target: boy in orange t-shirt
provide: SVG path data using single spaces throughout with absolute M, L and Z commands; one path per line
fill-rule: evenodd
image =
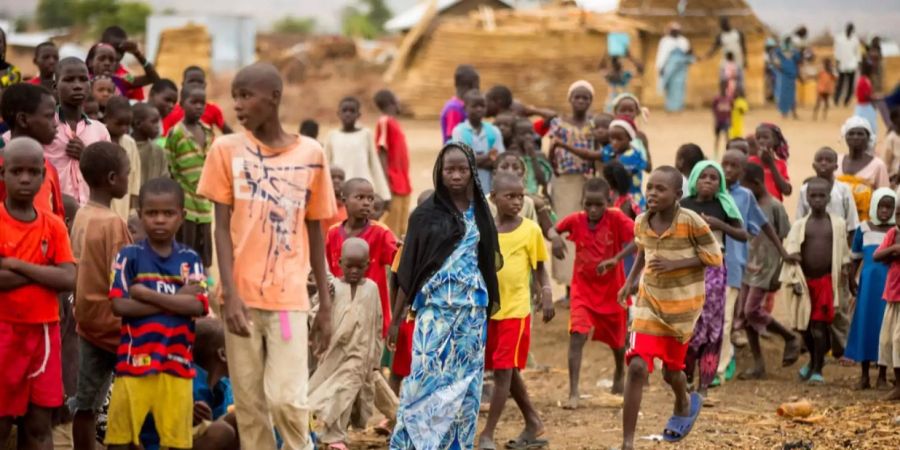
M 286 449 L 309 448 L 309 411 L 307 402 L 308 354 L 307 322 L 310 305 L 306 285 L 310 270 L 315 275 L 319 302 L 313 330 L 319 353 L 329 345 L 331 330 L 331 306 L 321 221 L 334 216 L 336 209 L 331 177 L 323 149 L 315 140 L 285 132 L 278 119 L 283 83 L 277 69 L 270 64 L 256 63 L 241 70 L 232 82 L 235 113 L 246 131 L 217 138 L 209 151 L 198 188 L 198 194 L 214 202 L 216 229 L 214 233 L 221 279 L 222 315 L 227 326 L 226 347 L 235 399 L 235 413 L 239 418 L 238 429 L 242 448 L 276 448 L 272 422 L 278 430 Z
M 0 442 L 7 442 L 16 418 L 24 416 L 24 426 L 29 432 L 20 434 L 20 443 L 26 448 L 37 448 L 51 439 L 51 410 L 62 405 L 64 395 L 62 379 L 61 344 L 57 292 L 73 290 L 75 282 L 75 268 L 65 223 L 50 212 L 34 207 L 34 199 L 43 183 L 44 159 L 41 144 L 31 138 L 19 138 L 11 141 L 5 150 L 4 166 L 0 173 L 10 192 L 0 208 L 0 279 L 0 359 L 3 375 L 0 379 Z

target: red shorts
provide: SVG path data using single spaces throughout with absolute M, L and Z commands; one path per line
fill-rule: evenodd
M 807 284 L 810 295 L 811 307 L 810 320 L 828 323 L 832 323 L 835 317 L 834 300 L 834 296 L 831 273 L 813 280 L 807 279 Z
M 401 323 L 399 327 L 395 350 L 391 367 L 392 374 L 402 377 L 410 376 L 411 370 L 412 348 L 415 321 L 408 319 Z
M 625 361 L 627 365 L 635 357 L 641 357 L 647 364 L 649 373 L 653 373 L 654 367 L 653 361 L 657 358 L 661 360 L 666 370 L 673 371 L 683 370 L 685 367 L 685 357 L 689 346 L 689 342 L 682 343 L 675 338 L 670 336 L 657 336 L 644 334 L 635 332 L 631 334 L 630 344 L 625 356 Z
M 489 320 L 485 353 L 485 370 L 503 370 L 514 369 L 524 370 L 526 365 L 528 352 L 530 347 L 530 338 L 531 318 L 530 316 L 523 318 L 513 318 L 497 320 Z
M 604 314 L 593 311 L 586 305 L 580 302 L 572 302 L 571 307 L 569 326 L 569 333 L 588 334 L 593 330 L 592 340 L 602 342 L 614 349 L 624 348 L 627 329 L 627 310 L 618 307 L 616 312 Z
M 60 327 L 58 322 L 45 324 L 21 324 L 0 321 L 0 417 L 14 417 L 23 416 L 27 411 L 29 404 L 47 408 L 56 408 L 63 404 L 64 394 L 62 378 L 61 347 Z

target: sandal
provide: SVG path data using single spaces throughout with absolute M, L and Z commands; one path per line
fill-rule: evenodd
M 521 436 L 513 440 L 509 440 L 505 446 L 508 449 L 517 450 L 532 449 L 543 448 L 549 446 L 549 441 L 545 439 L 541 439 L 536 437 L 532 438 Z
M 703 398 L 699 393 L 693 392 L 690 396 L 691 405 L 690 412 L 690 416 L 687 417 L 674 415 L 670 417 L 663 431 L 663 440 L 674 443 L 683 440 L 691 431 L 702 408 Z
M 349 447 L 343 442 L 334 442 L 336 443 L 331 443 L 327 444 L 327 449 L 330 450 L 349 450 Z

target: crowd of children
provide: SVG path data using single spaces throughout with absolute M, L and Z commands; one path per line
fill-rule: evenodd
M 810 354 L 798 376 L 809 384 L 824 384 L 826 354 L 861 363 L 860 389 L 871 389 L 870 367 L 878 365 L 876 388 L 889 388 L 888 369 L 895 374 L 889 400 L 900 400 L 900 224 L 895 186 L 900 149 L 893 131 L 882 159 L 873 154 L 876 132 L 865 117 L 851 117 L 841 130 L 850 153 L 841 156 L 827 146 L 817 151 L 792 224 L 781 200 L 794 192 L 788 174 L 789 143 L 779 127 L 765 122 L 745 137 L 742 68 L 727 54 L 720 94 L 713 103 L 717 140 L 711 159 L 694 143 L 680 145 L 673 166 L 652 163 L 648 136 L 637 126 L 648 114 L 636 96 L 624 92 L 608 100 L 609 113 L 594 114 L 594 87 L 582 79 L 567 90 L 571 111 L 561 114 L 518 104 L 504 85 L 482 93 L 477 69 L 461 64 L 454 73 L 455 94 L 441 112 L 442 148 L 434 167 L 434 184 L 411 209 L 410 157 L 395 95 L 384 89 L 368 100 L 381 112 L 374 132 L 360 124 L 363 100 L 345 96 L 336 107 L 340 125 L 318 144 L 319 125 L 312 119 L 302 122 L 299 135 L 285 130 L 278 119 L 283 83 L 275 67 L 260 62 L 238 71 L 231 85 L 234 113 L 244 130 L 232 131 L 218 106 L 207 100 L 205 72 L 194 65 L 184 71 L 181 86 L 160 77 L 119 28 L 111 27 L 87 58 L 59 58 L 55 46 L 43 43 L 34 53 L 39 77 L 4 88 L 0 111 L 8 129 L 0 148 L 0 342 L 0 445 L 17 425 L 20 448 L 94 449 L 100 413 L 105 411 L 104 442 L 108 448 L 310 448 L 314 441 L 335 450 L 347 450 L 351 427 L 364 428 L 375 409 L 385 418 L 375 429 L 391 436 L 391 448 L 496 448 L 495 431 L 510 396 L 523 415 L 524 429 L 506 448 L 546 448 L 545 426 L 520 373 L 528 367 L 536 312 L 545 324 L 555 317 L 550 277 L 567 287 L 569 396 L 563 408 L 579 408 L 583 348 L 588 340 L 604 342 L 616 363 L 610 392 L 623 396 L 623 448 L 632 448 L 644 388 L 658 360 L 676 401 L 661 437 L 675 443 L 690 434 L 709 389 L 730 380 L 735 372 L 735 347 L 748 343 L 754 364 L 739 374 L 741 381 L 767 377 L 760 338 L 773 332 L 783 340 L 785 368 Z M 120 63 L 123 53 L 133 53 L 147 73 L 133 77 Z M 772 317 L 772 301 L 778 291 L 790 315 L 783 322 Z M 826 105 L 835 81 L 822 75 L 818 85 Z M 483 430 L 476 434 L 479 403 L 490 403 Z M 486 370 L 493 382 L 481 392 Z M 719 134 L 727 136 L 719 159 Z M 151 85 L 146 103 L 140 86 Z M 208 274 L 216 262 L 218 281 Z

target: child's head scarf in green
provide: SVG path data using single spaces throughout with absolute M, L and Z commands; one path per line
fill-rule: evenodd
M 894 190 L 889 188 L 878 188 L 872 195 L 869 212 L 869 218 L 872 223 L 876 225 L 891 225 L 895 224 L 895 214 L 892 213 L 887 221 L 885 222 L 880 221 L 877 216 L 878 210 L 878 205 L 883 198 L 890 198 L 894 199 L 896 205 L 897 196 Z
M 728 218 L 743 221 L 742 216 L 734 200 L 727 189 L 724 172 L 719 163 L 709 160 L 704 160 L 697 163 L 691 172 L 688 183 L 689 187 L 689 196 L 697 196 L 697 183 L 702 172 L 707 168 L 711 167 L 715 169 L 718 173 L 720 181 L 719 187 L 715 195 L 716 200 L 719 201 Z

